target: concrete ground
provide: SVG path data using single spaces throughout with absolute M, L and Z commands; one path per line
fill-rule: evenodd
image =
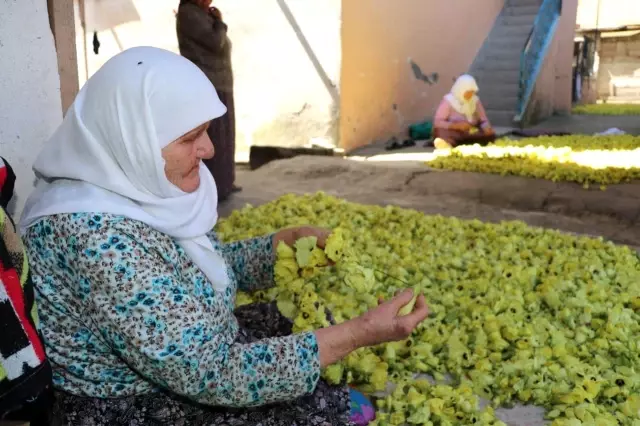
M 602 116 L 568 115 L 566 116 L 554 116 L 543 122 L 530 128 L 532 130 L 555 132 L 567 132 L 575 134 L 585 134 L 592 135 L 615 127 L 633 135 L 640 135 L 640 118 L 636 116 Z M 432 157 L 433 147 L 425 146 L 425 141 L 416 141 L 416 146 L 390 151 L 385 150 L 386 141 L 375 141 L 368 145 L 350 152 L 348 156 L 371 161 L 426 161 Z M 249 159 L 248 147 L 238 147 L 235 160 L 240 163 L 248 163 Z M 518 140 L 517 136 L 508 136 L 515 128 L 499 127 L 495 129 L 498 137 L 507 136 Z M 288 143 L 281 146 L 292 146 Z
M 618 128 L 629 134 L 636 135 L 640 135 L 640 117 L 636 116 L 607 116 L 585 115 L 568 115 L 564 116 L 553 116 L 543 122 L 532 127 L 534 129 L 557 131 L 585 134 L 592 134 L 602 132 L 611 128 Z
M 640 135 L 640 116 L 603 116 L 581 115 L 552 116 L 543 122 L 528 129 L 543 131 L 593 135 L 613 128 L 617 128 L 633 135 Z M 423 147 L 424 141 L 418 141 L 417 146 L 391 151 L 385 151 L 385 141 L 378 141 L 351 152 L 350 156 L 362 157 L 376 161 L 392 161 L 396 159 L 402 161 L 406 160 L 423 161 L 427 160 L 430 156 L 425 154 L 433 151 L 432 147 Z M 509 136 L 513 128 L 501 127 L 495 129 L 498 136 Z
M 260 205 L 288 193 L 302 194 L 321 190 L 325 192 L 351 201 L 372 204 L 391 204 L 422 211 L 428 214 L 439 214 L 464 218 L 477 218 L 485 221 L 520 220 L 535 226 L 547 227 L 575 233 L 602 236 L 618 243 L 640 247 L 640 183 L 610 186 L 606 191 L 584 189 L 579 185 L 511 176 L 431 170 L 426 165 L 416 162 L 372 162 L 330 157 L 298 157 L 293 159 L 272 162 L 255 171 L 238 170 L 237 181 L 245 190 L 219 206 L 221 217 L 246 204 Z

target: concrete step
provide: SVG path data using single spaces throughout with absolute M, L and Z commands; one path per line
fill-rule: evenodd
M 504 38 L 517 39 L 522 41 L 520 42 L 524 44 L 524 43 L 530 32 L 531 32 L 532 26 L 521 26 L 504 26 L 496 27 L 495 31 L 492 32 L 490 37 L 499 38 Z
M 526 35 L 524 39 L 514 38 L 494 37 L 490 34 L 486 41 L 486 50 L 501 50 L 518 51 L 522 51 L 526 37 Z
M 516 110 L 518 99 L 517 94 L 509 96 L 497 96 L 492 93 L 490 94 L 485 91 L 482 96 L 481 99 L 485 109 L 495 110 L 514 111 Z
M 536 19 L 536 13 L 531 15 L 505 15 L 500 18 L 501 24 L 507 26 L 527 26 L 531 27 Z
M 504 3 L 507 8 L 518 7 L 528 7 L 535 6 L 540 7 L 542 3 L 543 0 L 508 0 Z
M 487 53 L 495 53 L 500 54 L 504 56 L 511 56 L 516 55 L 522 52 L 526 38 L 527 37 L 519 38 L 514 38 L 509 39 L 500 41 L 498 38 L 488 38 L 485 51 Z
M 488 96 L 493 97 L 513 97 L 517 98 L 519 87 L 518 83 L 504 82 L 506 83 L 484 82 L 477 79 L 479 88 L 479 96 L 483 99 Z
M 519 70 L 495 70 L 479 69 L 474 71 L 474 74 L 479 81 L 483 81 L 486 84 L 490 84 L 494 83 L 499 84 L 504 83 L 513 84 L 517 84 L 519 79 Z
M 493 127 L 502 126 L 509 127 L 513 126 L 513 120 L 515 116 L 515 111 L 495 110 L 487 110 L 487 115 Z
M 508 59 L 495 59 L 489 56 L 487 56 L 477 63 L 474 67 L 474 72 L 493 72 L 498 71 L 519 72 L 520 68 L 520 57 L 518 56 Z
M 505 36 L 504 33 L 508 30 L 502 30 L 501 28 L 500 32 L 496 32 L 496 35 L 492 34 L 487 40 L 487 48 L 490 49 L 505 50 L 505 49 L 522 51 L 529 35 L 529 32 L 523 31 L 516 34 L 512 33 Z
M 505 61 L 510 62 L 519 61 L 521 56 L 522 50 L 520 49 L 511 49 L 507 50 L 499 49 L 495 49 L 485 53 L 484 57 L 482 59 L 484 62 L 485 60 L 492 61 L 498 61 L 500 62 Z
M 533 15 L 537 15 L 541 5 L 537 5 L 524 5 L 510 6 L 506 7 L 503 11 L 503 16 L 512 16 Z

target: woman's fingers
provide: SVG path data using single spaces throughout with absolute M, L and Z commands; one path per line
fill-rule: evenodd
M 314 231 L 315 231 L 315 235 L 317 238 L 317 243 L 318 247 L 325 249 L 326 241 L 330 234 L 330 231 L 322 228 L 315 228 Z
M 428 316 L 429 312 L 428 306 L 423 294 L 420 294 L 417 299 L 413 311 L 409 314 L 401 317 L 397 317 L 396 319 L 399 331 L 403 336 L 409 336 L 417 326 L 420 323 Z
M 303 227 L 290 228 L 292 240 L 291 244 L 294 244 L 298 239 L 306 237 L 317 237 L 317 246 L 323 249 L 325 248 L 327 238 L 330 236 L 331 231 L 323 228 L 310 226 L 301 226 Z
M 413 321 L 416 325 L 426 319 L 430 312 L 424 296 L 425 295 L 421 293 L 417 298 L 416 303 L 412 312 L 404 317 L 407 319 Z
M 395 295 L 393 299 L 390 302 L 394 313 L 397 314 L 399 310 L 410 302 L 413 297 L 413 289 L 407 289 Z

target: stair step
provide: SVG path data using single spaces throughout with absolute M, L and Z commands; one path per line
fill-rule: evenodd
M 497 49 L 486 53 L 482 59 L 483 60 L 503 62 L 503 61 L 510 62 L 517 62 L 519 63 L 521 55 L 521 49 L 505 50 Z
M 497 52 L 511 55 L 518 54 L 523 50 L 526 39 L 526 35 L 522 37 L 514 37 L 507 40 L 489 37 L 486 43 L 486 50 L 490 51 L 493 53 Z
M 493 127 L 498 127 L 496 126 L 505 127 L 509 127 L 513 126 L 513 122 L 515 115 L 515 111 L 495 110 L 487 110 L 487 115 Z
M 521 40 L 517 38 L 493 37 L 490 35 L 486 42 L 486 49 L 508 50 L 513 51 L 513 50 L 522 51 L 524 44 L 526 38 Z
M 519 77 L 519 70 L 493 70 L 479 69 L 474 71 L 474 75 L 476 75 L 479 80 L 487 83 L 492 82 L 500 83 L 505 82 L 512 84 L 514 83 L 518 83 Z
M 503 71 L 511 73 L 511 75 L 519 75 L 520 67 L 520 57 L 518 56 L 509 60 L 503 59 L 499 60 L 493 59 L 490 57 L 484 58 L 480 61 L 474 66 L 474 72 L 492 72 Z
M 536 6 L 539 8 L 542 4 L 542 0 L 509 0 L 505 3 L 507 8 L 512 8 L 532 6 Z
M 514 26 L 527 26 L 531 27 L 535 21 L 536 15 L 532 14 L 533 15 L 505 15 L 501 17 L 501 24 L 509 27 Z
M 519 5 L 515 6 L 509 6 L 504 9 L 503 14 L 505 16 L 512 16 L 533 15 L 537 15 L 540 9 L 540 5 Z
M 476 79 L 478 83 L 479 89 L 479 96 L 483 99 L 488 96 L 495 97 L 517 97 L 519 89 L 518 83 L 505 83 L 507 82 L 501 84 L 493 82 L 489 82 L 485 83 L 483 81 Z
M 491 33 L 490 37 L 499 38 L 515 38 L 520 39 L 523 44 L 526 39 L 531 31 L 532 25 L 528 26 L 501 26 L 496 28 L 495 32 Z
M 515 111 L 518 101 L 517 93 L 515 96 L 496 96 L 493 94 L 488 94 L 485 92 L 481 99 L 485 109 L 498 110 Z
M 504 49 L 505 48 L 522 49 L 530 33 L 530 27 L 528 31 L 511 29 L 502 26 L 490 34 L 486 41 L 487 47 Z

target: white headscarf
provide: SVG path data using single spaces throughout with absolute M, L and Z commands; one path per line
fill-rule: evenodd
M 48 215 L 85 212 L 110 213 L 142 222 L 176 240 L 218 291 L 224 291 L 230 283 L 224 260 L 214 249 L 206 235 L 217 222 L 217 190 L 213 177 L 201 161 L 200 166 L 200 186 L 194 193 L 186 193 L 168 181 L 164 171 L 165 163 L 161 155 L 162 148 L 199 126 L 226 113 L 226 107 L 220 102 L 215 89 L 200 69 L 183 57 L 164 50 L 150 47 L 139 47 L 127 50 L 109 60 L 82 88 L 62 123 L 35 161 L 34 170 L 39 180 L 34 192 L 27 201 L 21 223 L 22 232 Z
M 468 121 L 472 122 L 477 106 L 478 98 L 475 94 L 479 89 L 475 80 L 471 75 L 465 74 L 458 78 L 452 87 L 451 91 L 445 98 L 453 108 L 455 110 L 466 117 Z M 464 97 L 464 94 L 468 91 L 473 91 L 474 93 L 471 99 L 467 101 Z

